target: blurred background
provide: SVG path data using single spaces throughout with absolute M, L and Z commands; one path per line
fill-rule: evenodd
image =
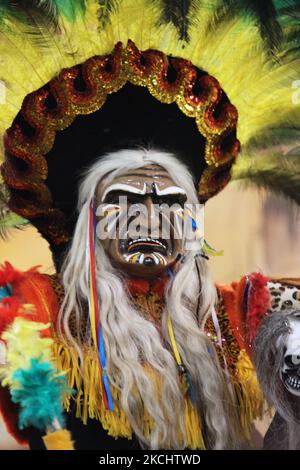
M 205 238 L 211 246 L 218 250 L 224 249 L 223 256 L 211 258 L 209 262 L 215 282 L 229 283 L 240 278 L 244 274 L 255 271 L 259 271 L 269 276 L 282 277 L 300 277 L 300 215 L 292 204 L 278 197 L 250 188 L 241 187 L 238 183 L 231 183 L 222 193 L 209 201 L 205 209 Z M 41 272 L 52 274 L 54 270 L 50 252 L 46 243 L 32 226 L 28 226 L 22 230 L 15 230 L 11 231 L 7 240 L 0 240 L 0 262 L 9 261 L 18 269 L 25 270 L 35 265 L 39 265 Z M 253 444 L 258 449 L 262 443 L 262 438 L 270 421 L 270 415 L 266 414 L 264 419 L 256 423 L 256 430 Z M 6 434 L 0 420 L 0 449 L 19 448 Z

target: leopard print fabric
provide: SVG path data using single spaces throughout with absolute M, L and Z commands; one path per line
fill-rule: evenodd
M 210 340 L 215 344 L 216 350 L 220 363 L 223 369 L 225 367 L 223 353 L 225 356 L 226 360 L 229 371 L 231 376 L 234 377 L 236 376 L 236 369 L 240 353 L 240 349 L 231 327 L 228 315 L 226 311 L 223 299 L 219 291 L 218 294 L 218 302 L 216 306 L 216 311 L 221 332 L 223 347 L 223 352 L 218 344 L 214 324 L 211 318 L 208 318 L 205 325 L 205 331 Z
M 71 333 L 73 337 L 77 337 L 79 332 L 80 341 L 84 342 L 87 335 L 88 321 L 87 323 L 88 313 L 88 306 L 83 304 L 82 308 L 85 315 L 82 316 L 81 323 L 82 324 L 78 325 L 75 313 L 71 313 L 69 320 L 69 326 Z M 47 275 L 47 276 L 58 299 L 59 307 L 61 306 L 65 295 L 63 286 L 59 277 L 56 273 L 52 275 Z
M 267 284 L 270 294 L 270 307 L 268 313 L 276 312 L 280 311 L 289 310 L 300 310 L 300 288 L 292 285 L 269 281 Z

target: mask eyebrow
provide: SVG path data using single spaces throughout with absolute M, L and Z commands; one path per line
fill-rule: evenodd
M 113 191 L 124 191 L 135 194 L 144 195 L 145 195 L 147 190 L 146 183 L 144 183 L 144 185 L 143 189 L 140 189 L 133 186 L 121 183 L 116 183 L 107 187 L 102 196 L 101 201 L 102 202 L 104 202 L 105 198 L 106 198 L 107 194 Z
M 176 186 L 171 186 L 160 190 L 155 182 L 155 186 L 156 194 L 159 196 L 175 195 L 179 194 L 184 195 L 186 196 L 186 192 L 183 188 Z

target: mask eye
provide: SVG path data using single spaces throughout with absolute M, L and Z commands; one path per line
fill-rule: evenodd
M 300 355 L 292 355 L 292 360 L 293 364 L 298 366 L 300 363 Z
M 111 191 L 113 192 L 108 193 L 106 197 L 104 202 L 108 204 L 119 204 L 119 193 L 115 192 Z
M 154 196 L 152 197 L 153 203 L 160 206 L 161 205 L 166 205 L 169 207 L 175 206 L 183 208 L 185 203 L 186 203 L 187 197 L 184 195 L 179 194 L 181 195 L 158 196 Z
M 127 196 L 127 202 L 129 205 L 132 204 L 137 204 L 135 205 L 143 204 L 143 196 L 131 193 L 128 193 Z
M 285 361 L 286 365 L 290 368 L 294 368 L 299 366 L 300 364 L 300 355 L 288 355 L 287 357 L 286 355 Z

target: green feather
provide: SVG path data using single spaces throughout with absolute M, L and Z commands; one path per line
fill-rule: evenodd
M 300 5 L 299 0 L 274 0 L 274 4 L 276 11 L 279 15 L 283 15 L 284 14 L 292 17 L 293 16 L 299 16 L 300 9 Z
M 71 22 L 75 21 L 77 16 L 84 16 L 86 8 L 85 5 L 85 0 L 53 0 L 56 5 L 57 10 L 58 14 L 66 18 Z
M 10 3 L 10 1 L 8 0 L 0 0 L 0 13 L 1 15 L 8 11 Z

